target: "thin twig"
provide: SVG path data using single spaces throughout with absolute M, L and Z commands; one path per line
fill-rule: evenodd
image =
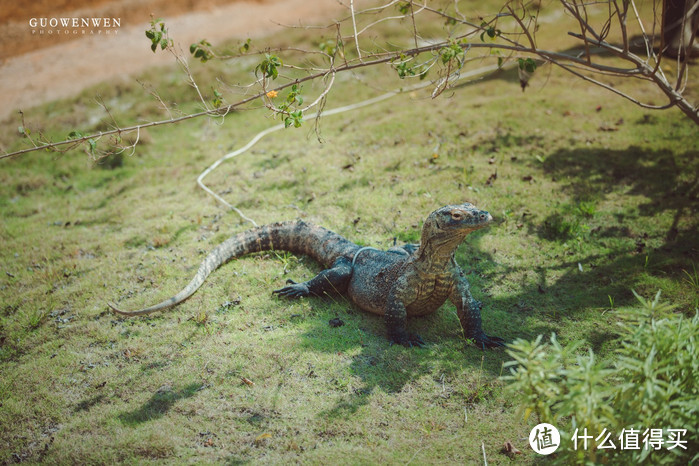
M 359 46 L 358 37 L 359 37 L 357 31 L 355 15 L 354 10 L 354 1 L 350 0 L 350 8 L 353 28 L 354 34 L 354 38 L 357 52 L 359 60 L 363 59 L 362 58 L 361 51 Z
M 413 0 L 410 0 L 411 19 L 412 21 L 413 30 L 413 34 L 415 46 L 415 48 L 419 48 L 418 39 L 418 35 L 415 18 L 415 14 L 413 6 Z

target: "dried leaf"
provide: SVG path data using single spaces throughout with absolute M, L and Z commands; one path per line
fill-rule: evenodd
M 509 455 L 513 455 L 520 454 L 523 453 L 515 447 L 510 441 L 506 441 L 504 444 L 503 448 L 503 452 Z
M 485 184 L 487 185 L 485 186 L 492 186 L 497 178 L 497 171 L 490 175 Z
M 253 386 L 256 384 L 249 379 L 245 377 L 241 377 L 241 380 L 246 384 L 249 386 Z

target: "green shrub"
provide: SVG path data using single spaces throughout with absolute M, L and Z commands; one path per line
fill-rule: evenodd
M 554 241 L 560 240 L 563 241 L 573 238 L 579 237 L 584 231 L 585 227 L 581 224 L 579 219 L 566 217 L 558 212 L 547 217 L 541 227 L 543 237 L 549 240 Z
M 690 319 L 672 312 L 673 307 L 659 302 L 660 291 L 653 301 L 646 300 L 636 295 L 642 305 L 632 311 L 620 311 L 620 347 L 614 364 L 600 364 L 591 349 L 583 356 L 578 350 L 583 342 L 562 346 L 553 334 L 549 343 L 542 343 L 541 335 L 533 342 L 517 340 L 507 350 L 514 360 L 506 364 L 510 369 L 508 390 L 520 397 L 525 418 L 535 413 L 539 422 L 551 423 L 560 430 L 561 444 L 553 459 L 560 463 L 653 464 L 694 463 L 699 460 L 699 392 L 696 385 L 699 375 L 699 355 L 697 349 L 697 338 L 699 334 L 699 312 Z M 640 449 L 621 449 L 620 434 L 635 428 Z M 662 429 L 663 444 L 659 450 L 649 449 L 643 439 L 653 439 L 654 433 L 645 429 Z M 668 429 L 686 429 L 686 433 L 679 435 L 687 449 L 677 447 L 668 449 L 672 444 L 669 439 L 678 435 Z M 596 449 L 604 437 L 597 439 L 605 430 L 616 448 Z M 584 434 L 592 435 L 585 450 L 580 436 Z M 577 429 L 578 450 L 574 449 L 573 436 Z

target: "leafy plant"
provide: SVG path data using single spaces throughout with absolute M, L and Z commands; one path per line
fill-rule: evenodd
M 549 216 L 543 223 L 542 228 L 543 236 L 550 240 L 566 240 L 578 236 L 582 233 L 583 229 L 578 219 L 571 219 L 559 213 L 556 213 Z
M 591 201 L 582 201 L 578 203 L 577 209 L 580 214 L 585 217 L 593 217 L 596 212 L 596 204 Z
M 30 329 L 35 329 L 41 326 L 41 324 L 45 321 L 48 316 L 48 312 L 43 308 L 36 308 L 29 313 L 27 324 Z
M 660 291 L 653 300 L 646 300 L 635 294 L 640 304 L 636 309 L 618 313 L 620 320 L 620 346 L 615 364 L 603 364 L 597 361 L 591 348 L 585 356 L 577 353 L 583 341 L 577 341 L 565 346 L 560 345 L 554 333 L 548 343 L 542 343 L 541 335 L 533 342 L 518 340 L 509 346 L 508 354 L 514 359 L 504 365 L 510 368 L 510 375 L 502 378 L 509 382 L 507 389 L 521 400 L 525 419 L 534 413 L 539 421 L 554 424 L 561 433 L 561 446 L 554 461 L 563 464 L 579 463 L 632 464 L 648 461 L 654 464 L 693 463 L 699 460 L 699 386 L 699 356 L 697 337 L 699 333 L 699 311 L 690 319 L 672 312 L 673 307 L 660 302 Z M 573 448 L 573 435 L 586 432 L 595 438 L 606 430 L 617 436 L 628 429 L 636 429 L 647 442 L 649 429 L 656 429 L 656 435 L 662 432 L 663 442 L 671 443 L 672 429 L 687 429 L 682 438 L 685 447 L 654 449 L 640 442 L 640 449 L 598 449 L 599 437 L 587 448 Z
M 145 33 L 146 37 L 152 41 L 151 50 L 155 53 L 159 45 L 163 51 L 169 46 L 172 46 L 173 42 L 168 36 L 168 32 L 162 19 L 158 18 L 156 19 L 152 18 L 150 22 L 150 29 L 146 30 Z
M 449 45 L 440 49 L 440 55 L 442 63 L 446 64 L 453 60 L 457 61 L 460 67 L 463 63 L 464 55 L 464 51 L 460 44 L 456 42 L 452 41 Z
M 401 55 L 400 60 L 401 60 L 398 64 L 394 65 L 399 77 L 402 79 L 406 78 L 408 76 L 414 76 L 415 72 L 409 62 L 406 60 L 404 55 Z
M 291 89 L 284 103 L 279 106 L 281 116 L 284 121 L 285 127 L 288 127 L 292 125 L 295 127 L 301 127 L 303 120 L 303 111 L 300 109 L 292 110 L 292 108 L 303 104 L 304 100 L 301 94 L 301 86 L 297 84 L 293 84 Z
M 88 144 L 90 154 L 94 156 L 96 155 L 97 144 L 96 140 L 92 138 L 88 138 L 86 141 Z M 71 131 L 68 135 L 68 140 L 79 139 L 84 139 L 85 137 L 81 132 L 77 131 Z
M 696 267 L 693 263 L 692 266 L 692 271 L 691 273 L 685 269 L 683 269 L 683 272 L 686 277 L 683 280 L 690 285 L 696 290 L 694 291 L 699 291 L 699 273 Z
M 330 56 L 335 56 L 342 47 L 342 42 L 338 40 L 328 40 L 326 41 L 322 41 L 319 45 L 320 51 Z
M 199 59 L 203 63 L 215 57 L 215 55 L 211 48 L 212 44 L 204 39 L 197 43 L 192 43 L 190 46 L 190 52 L 194 57 Z
M 536 70 L 537 66 L 536 62 L 531 58 L 518 58 L 518 65 L 520 69 L 529 73 L 533 73 Z
M 488 25 L 486 22 L 482 22 L 480 27 L 484 30 L 480 35 L 480 39 L 482 42 L 486 42 L 485 35 L 491 40 L 493 40 L 501 35 L 501 31 L 493 26 Z
M 223 102 L 223 98 L 221 93 L 216 89 L 212 87 L 212 91 L 214 95 L 214 97 L 212 100 L 212 102 L 215 108 L 220 108 Z
M 303 119 L 303 115 L 301 110 L 296 110 L 298 111 L 290 112 L 284 119 L 285 128 L 292 125 L 297 128 L 302 126 Z
M 265 54 L 265 57 L 261 63 L 256 66 L 255 71 L 256 76 L 260 71 L 264 77 L 269 78 L 276 79 L 278 76 L 278 68 L 282 66 L 282 62 L 280 58 L 273 54 Z
M 288 270 L 293 263 L 297 262 L 296 256 L 286 251 L 273 251 L 276 258 L 280 261 L 283 266 L 283 270 L 284 274 L 288 273 Z
M 398 60 L 394 60 L 393 66 L 396 70 L 398 75 L 400 79 L 404 79 L 410 76 L 418 76 L 421 81 L 425 78 L 429 69 L 423 65 L 415 65 L 411 64 L 409 59 L 405 55 L 401 55 Z
M 243 54 L 247 53 L 250 49 L 251 44 L 251 40 L 249 37 L 238 49 L 241 54 Z

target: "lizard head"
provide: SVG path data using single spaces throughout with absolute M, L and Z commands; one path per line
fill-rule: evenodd
M 427 218 L 423 226 L 420 247 L 417 253 L 418 259 L 433 264 L 452 258 L 454 252 L 459 245 L 470 232 L 488 226 L 494 218 L 486 211 L 482 211 L 469 203 L 455 205 L 448 205 L 434 211 Z
M 456 205 L 448 205 L 436 210 L 429 215 L 425 223 L 425 228 L 429 224 L 432 234 L 439 232 L 450 233 L 460 236 L 464 236 L 470 232 L 488 226 L 494 218 L 486 211 L 481 210 L 469 203 Z

